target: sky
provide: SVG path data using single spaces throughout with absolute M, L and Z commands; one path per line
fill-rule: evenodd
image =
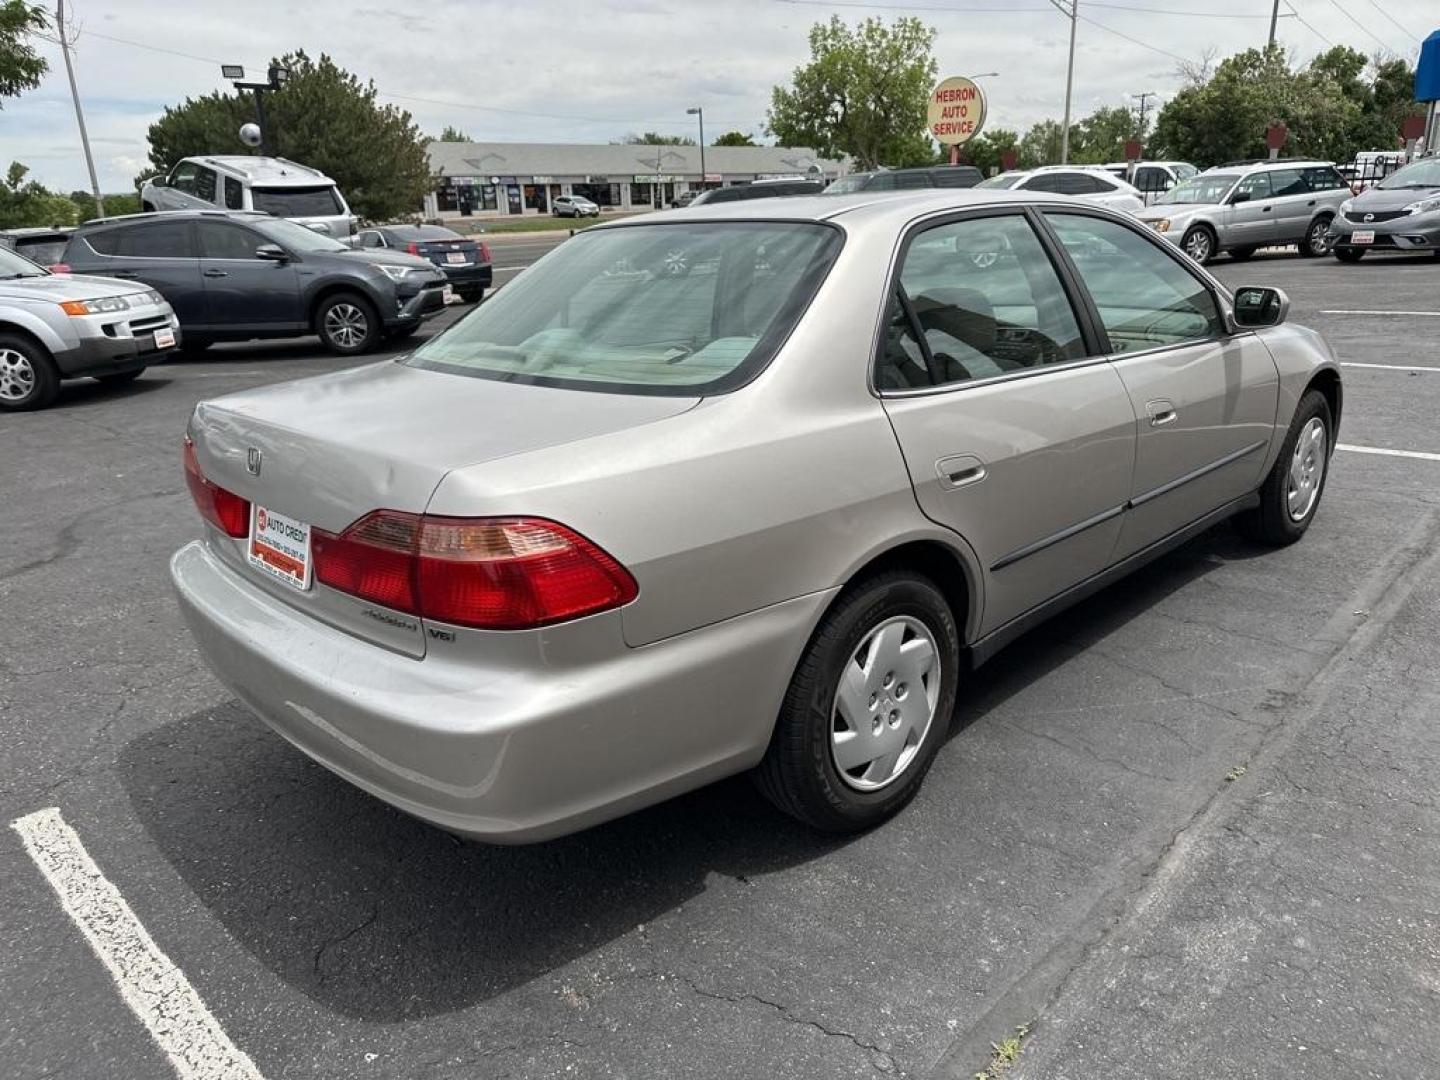
M 708 139 L 733 128 L 762 138 L 771 88 L 808 59 L 807 29 L 835 13 L 848 21 L 916 14 L 938 30 L 935 49 L 941 76 L 998 73 L 981 80 L 990 100 L 986 126 L 1022 129 L 1063 109 L 1069 21 L 1046 0 L 917 0 L 914 6 L 879 0 L 875 4 L 774 0 L 248 0 L 237 3 L 178 3 L 174 0 L 71 0 L 77 79 L 103 190 L 132 190 L 133 177 L 146 169 L 146 129 L 170 103 L 226 87 L 219 63 L 243 63 L 251 76 L 261 75 L 270 57 L 302 47 L 376 83 L 382 100 L 407 109 L 426 133 L 454 124 L 477 140 L 606 143 L 643 130 L 696 136 L 691 106 L 703 107 Z M 1179 64 L 1215 49 L 1220 57 L 1266 42 L 1271 4 L 1266 0 L 1080 0 L 1074 83 L 1076 118 L 1101 105 L 1135 105 L 1131 95 L 1153 91 L 1163 103 L 1180 85 Z M 1277 38 L 1301 63 L 1334 43 L 1416 59 L 1420 40 L 1440 26 L 1440 5 L 1433 0 L 1281 0 Z M 0 168 L 16 159 L 30 166 L 32 177 L 62 192 L 88 186 L 59 46 L 43 45 L 52 69 L 40 88 L 0 104 Z

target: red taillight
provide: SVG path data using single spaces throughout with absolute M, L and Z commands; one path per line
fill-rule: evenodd
M 71 268 L 68 264 L 60 263 L 50 264 L 47 268 L 51 273 L 58 274 L 68 274 L 72 272 Z
M 452 624 L 495 630 L 532 628 L 599 612 L 626 604 L 639 593 L 633 577 L 607 553 L 566 527 L 547 520 L 527 518 L 466 519 L 380 511 L 365 516 L 338 535 L 312 529 L 315 575 L 325 585 L 412 614 Z
M 406 248 L 407 253 L 417 256 L 420 255 L 419 245 L 415 242 L 409 242 Z
M 480 261 L 486 263 L 491 262 L 491 253 L 487 243 L 479 242 L 479 249 Z
M 206 479 L 200 469 L 193 443 L 187 435 L 184 445 L 184 467 L 188 486 L 193 499 L 202 517 L 228 535 L 235 538 L 247 538 L 249 530 L 250 502 Z

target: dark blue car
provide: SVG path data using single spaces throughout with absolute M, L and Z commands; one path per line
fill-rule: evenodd
M 369 227 L 361 231 L 356 239 L 363 250 L 387 250 L 400 251 L 427 259 L 443 271 L 456 292 L 467 302 L 478 302 L 492 285 L 493 277 L 491 255 L 487 245 L 443 227 L 430 225 L 399 224 Z

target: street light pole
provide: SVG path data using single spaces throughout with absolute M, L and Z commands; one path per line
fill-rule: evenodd
M 687 109 L 687 115 L 697 115 L 699 126 L 700 162 L 701 174 L 701 184 L 702 190 L 706 181 L 705 140 L 703 122 L 703 107 L 692 107 Z
M 1064 112 L 1060 158 L 1060 164 L 1067 164 L 1069 151 L 1075 47 L 1079 0 L 1070 0 L 1069 15 L 1071 21 Z M 1066 10 L 1057 3 L 1055 4 L 1062 12 Z
M 1267 47 L 1273 47 L 1275 43 L 1276 37 L 1277 23 L 1279 15 L 1280 0 L 1274 0 L 1269 28 L 1269 33 Z
M 98 216 L 104 217 L 105 212 L 76 83 L 70 51 L 69 41 L 66 35 L 65 25 L 64 0 L 57 0 L 56 13 L 56 25 L 57 35 L 65 63 L 85 159 Z

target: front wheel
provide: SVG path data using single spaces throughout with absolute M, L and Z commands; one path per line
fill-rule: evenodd
M 1331 250 L 1332 243 L 1329 237 L 1331 218 L 1326 216 L 1315 219 L 1310 226 L 1304 239 L 1299 246 L 1300 254 L 1304 257 L 1322 257 Z
M 364 298 L 352 293 L 340 293 L 327 298 L 321 304 L 315 316 L 316 330 L 327 349 L 340 355 L 353 355 L 365 352 L 377 345 L 381 335 L 379 320 L 372 306 Z
M 0 334 L 0 411 L 23 411 L 43 408 L 52 403 L 58 394 L 60 380 L 59 373 L 50 355 L 37 341 L 15 334 Z
M 824 617 L 803 654 L 784 699 L 770 745 L 755 775 L 760 790 L 780 809 L 815 828 L 831 832 L 853 832 L 876 825 L 898 812 L 915 795 L 945 736 L 956 702 L 960 644 L 953 613 L 939 589 L 928 578 L 902 571 L 881 573 L 849 588 Z
M 1347 263 L 1355 263 L 1361 260 L 1366 252 L 1362 249 L 1354 248 L 1343 248 L 1337 247 L 1333 249 L 1332 253 L 1339 261 Z
M 1251 539 L 1278 546 L 1294 543 L 1307 531 L 1320 502 L 1333 443 L 1333 420 L 1327 400 L 1318 390 L 1310 390 L 1302 397 L 1278 457 L 1259 491 L 1260 506 L 1236 518 L 1237 527 Z
M 1182 246 L 1186 253 L 1199 264 L 1205 265 L 1216 255 L 1216 236 L 1207 226 L 1194 226 L 1183 236 Z

